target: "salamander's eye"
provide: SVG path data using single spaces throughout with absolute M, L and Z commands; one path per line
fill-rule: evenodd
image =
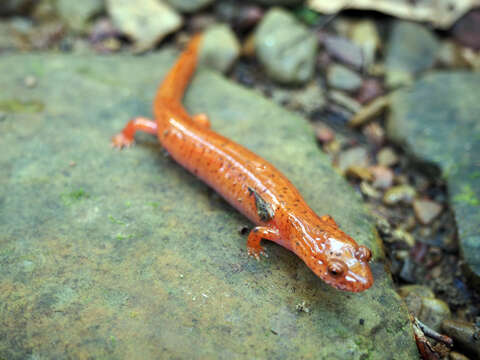
M 355 257 L 359 260 L 364 262 L 368 262 L 370 260 L 371 256 L 371 252 L 367 247 L 363 246 L 359 246 L 355 252 Z
M 334 277 L 340 277 L 345 274 L 346 270 L 347 272 L 347 267 L 345 263 L 339 260 L 334 260 L 330 261 L 327 268 L 330 275 Z

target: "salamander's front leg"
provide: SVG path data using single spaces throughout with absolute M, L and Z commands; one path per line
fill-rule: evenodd
M 122 131 L 116 135 L 112 139 L 112 146 L 117 148 L 130 147 L 134 142 L 134 136 L 137 131 L 141 131 L 156 135 L 157 133 L 157 123 L 149 119 L 142 117 L 138 117 L 129 121 Z
M 278 239 L 278 231 L 267 227 L 257 226 L 250 233 L 247 240 L 247 247 L 248 255 L 255 257 L 258 261 L 260 259 L 260 255 L 267 256 L 267 255 L 260 243 L 262 239 L 265 239 L 273 241 Z
M 210 121 L 208 117 L 205 113 L 199 113 L 192 116 L 192 121 L 196 124 L 202 127 L 206 128 L 210 128 Z

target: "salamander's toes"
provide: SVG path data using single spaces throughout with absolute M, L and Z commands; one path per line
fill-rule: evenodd
M 123 133 L 119 133 L 112 138 L 111 142 L 111 146 L 118 149 L 121 149 L 125 147 L 129 147 L 133 145 L 134 143 L 134 139 L 130 139 L 126 137 Z
M 266 252 L 263 248 L 264 247 L 259 246 L 258 248 L 254 247 L 247 247 L 247 249 L 248 255 L 253 257 L 258 261 L 260 260 L 261 256 L 268 258 L 268 254 Z

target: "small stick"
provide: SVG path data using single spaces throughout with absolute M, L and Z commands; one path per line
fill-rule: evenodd
M 443 343 L 449 347 L 453 347 L 453 341 L 450 337 L 441 334 L 432 329 L 425 324 L 421 322 L 418 318 L 414 317 L 414 320 L 416 323 L 426 336 Z

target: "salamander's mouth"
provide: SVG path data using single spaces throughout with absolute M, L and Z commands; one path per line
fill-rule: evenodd
M 358 264 L 347 270 L 347 272 L 342 276 L 337 278 L 327 275 L 321 278 L 328 284 L 342 291 L 359 292 L 365 291 L 373 285 L 373 278 L 368 264 Z

